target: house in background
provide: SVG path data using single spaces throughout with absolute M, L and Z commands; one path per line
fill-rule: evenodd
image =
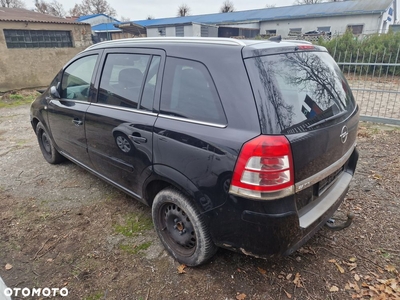
M 23 9 L 13 8 L 6 8 L 0 7 L 0 91 L 2 92 L 14 89 L 47 86 L 64 64 L 68 62 L 72 57 L 92 44 L 91 33 L 91 29 L 89 24 L 52 16 Z
M 93 42 L 95 43 L 103 41 L 132 37 L 132 36 L 129 32 L 125 32 L 117 27 L 121 22 L 118 20 L 105 14 L 96 14 L 92 15 L 81 16 L 75 20 L 78 22 L 82 22 L 91 24 Z
M 396 23 L 397 0 L 349 0 L 351 1 L 332 2 L 304 5 L 299 5 L 243 11 L 171 18 L 134 21 L 117 25 L 123 30 L 129 30 L 135 26 L 140 26 L 146 28 L 148 37 L 163 36 L 223 37 L 240 36 L 247 38 L 252 38 L 258 35 L 265 35 L 269 36 L 278 35 L 285 37 L 301 36 L 309 32 L 323 32 L 335 34 L 342 34 L 348 30 L 352 30 L 354 34 L 361 34 L 386 33 L 391 25 Z

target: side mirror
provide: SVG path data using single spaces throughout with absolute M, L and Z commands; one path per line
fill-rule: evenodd
M 59 93 L 56 87 L 55 86 L 51 86 L 50 91 L 51 96 L 55 97 L 53 98 L 57 98 L 60 99 L 61 98 Z

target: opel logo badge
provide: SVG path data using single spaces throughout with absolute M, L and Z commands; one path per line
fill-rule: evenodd
M 341 141 L 343 144 L 346 143 L 348 136 L 348 129 L 346 125 L 344 125 L 341 131 L 340 137 Z

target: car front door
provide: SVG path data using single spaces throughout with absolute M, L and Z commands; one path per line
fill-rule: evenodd
M 95 171 L 132 195 L 140 199 L 142 195 L 142 185 L 151 172 L 152 160 L 152 148 L 153 126 L 157 117 L 157 113 L 153 108 L 154 97 L 159 97 L 160 89 L 159 79 L 165 52 L 157 50 L 112 49 L 105 51 L 101 77 L 98 75 L 98 83 L 97 102 L 91 104 L 86 113 L 86 135 L 89 155 Z
M 48 116 L 48 120 L 53 139 L 57 147 L 63 155 L 87 166 L 91 165 L 88 155 L 85 133 L 85 113 L 89 106 L 91 97 L 93 91 L 94 71 L 99 58 L 99 53 L 95 52 L 79 57 L 68 65 L 62 73 L 61 80 L 55 88 L 57 90 L 49 99 L 47 107 Z

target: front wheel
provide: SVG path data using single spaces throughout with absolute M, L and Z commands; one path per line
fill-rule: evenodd
M 39 145 L 44 158 L 48 163 L 53 164 L 57 164 L 65 160 L 65 159 L 55 148 L 52 140 L 42 123 L 38 123 L 36 127 L 36 133 Z
M 188 266 L 197 266 L 206 262 L 214 255 L 217 249 L 212 240 L 208 229 L 202 216 L 196 207 L 191 203 L 189 198 L 176 190 L 171 188 L 166 188 L 158 193 L 154 200 L 152 208 L 152 215 L 155 228 L 160 239 L 167 251 L 178 261 Z

